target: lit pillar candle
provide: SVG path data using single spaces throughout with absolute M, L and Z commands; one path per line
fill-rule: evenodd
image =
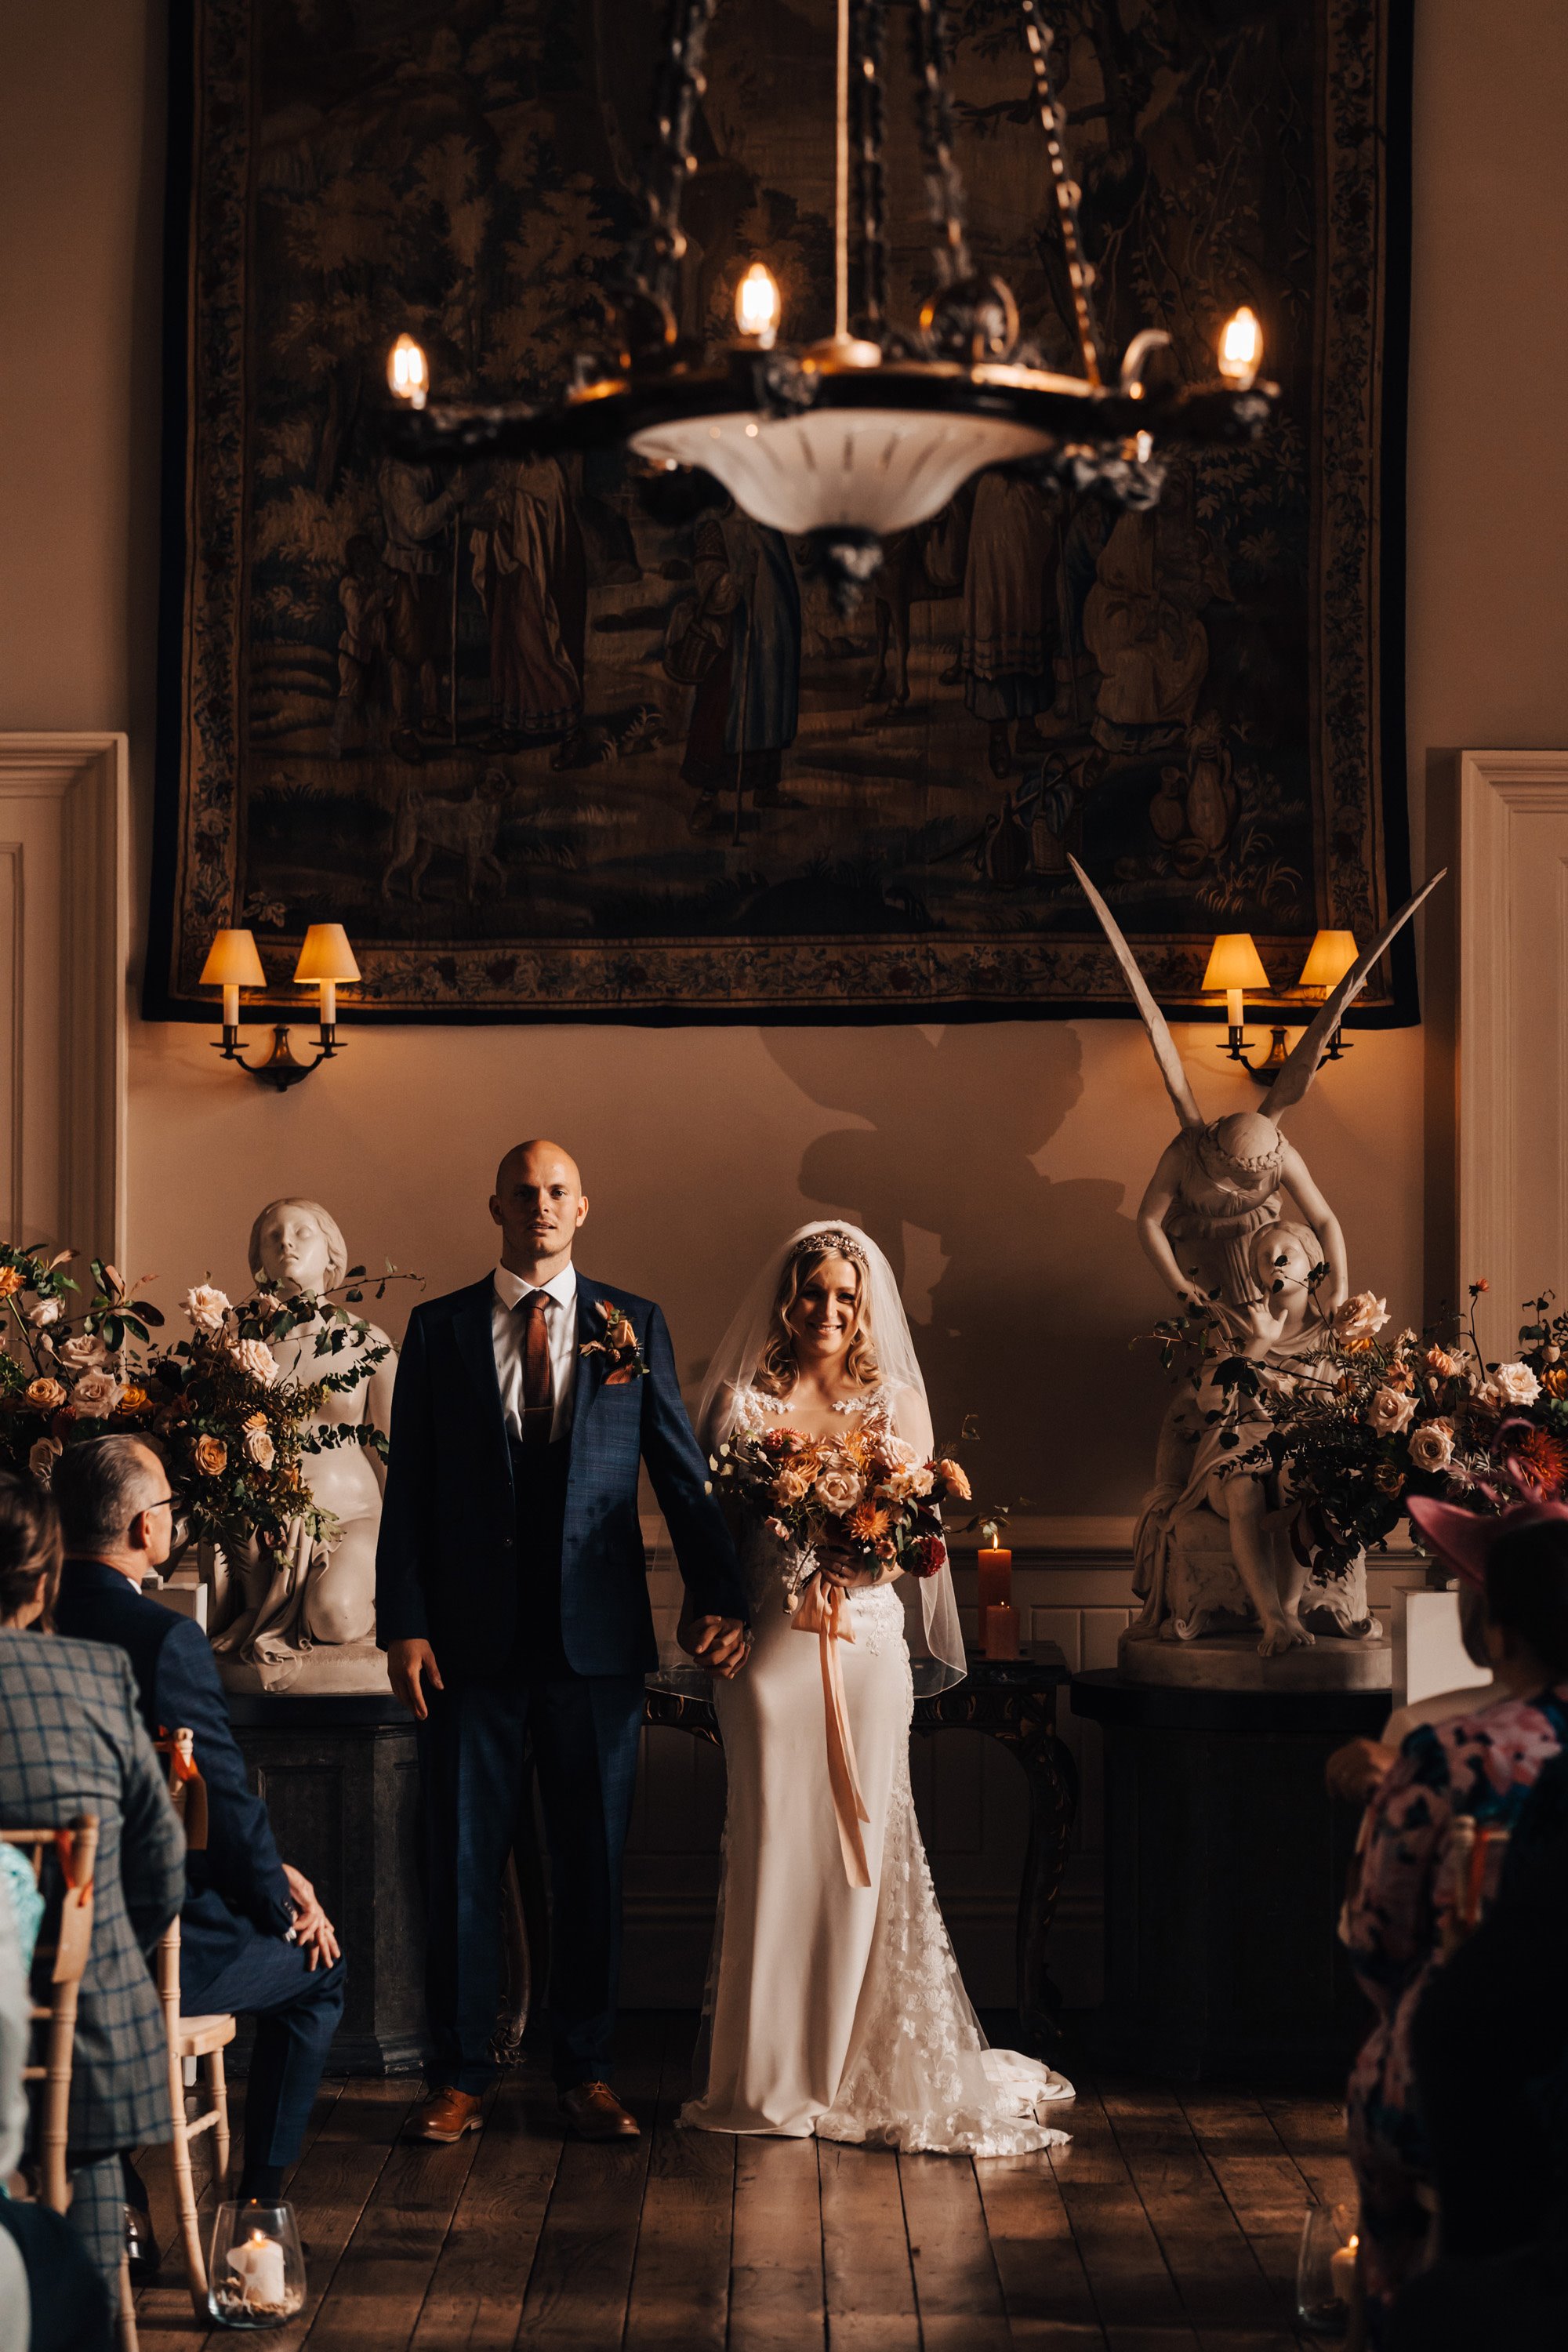
M 977 1553 L 978 1577 L 978 1604 L 981 1624 L 984 1629 L 986 1610 L 993 1605 L 1011 1603 L 1012 1594 L 1012 1549 L 993 1545 L 981 1547 Z
M 247 2302 L 275 2308 L 285 2301 L 286 2277 L 284 2248 L 258 2231 L 244 2244 L 230 2248 L 228 2258 L 229 2269 L 239 2280 Z
M 1331 2258 L 1331 2276 L 1333 2294 L 1336 2300 L 1349 2306 L 1355 2301 L 1356 2265 L 1359 2238 L 1353 2235 L 1345 2246 L 1335 2250 Z

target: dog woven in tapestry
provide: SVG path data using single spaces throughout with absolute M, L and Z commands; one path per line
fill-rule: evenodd
M 1218 326 L 1243 301 L 1260 316 L 1282 407 L 1261 446 L 1178 457 L 1155 509 L 1135 513 L 1006 468 L 982 474 L 931 520 L 895 539 L 859 609 L 841 618 L 797 546 L 737 511 L 706 474 L 656 475 L 622 453 L 439 471 L 391 459 L 377 433 L 386 350 L 405 329 L 425 344 L 442 395 L 547 397 L 605 338 L 607 292 L 635 223 L 659 10 L 647 0 L 191 0 L 176 14 L 174 162 L 172 322 L 159 822 L 150 1013 L 212 1017 L 197 977 L 216 928 L 249 925 L 281 1003 L 305 925 L 344 922 L 364 972 L 348 1004 L 398 1019 L 863 1020 L 1126 1012 L 1122 983 L 1066 861 L 1071 851 L 1097 878 L 1163 999 L 1193 1000 L 1214 932 L 1251 930 L 1277 988 L 1290 989 L 1320 925 L 1371 935 L 1405 884 L 1400 645 L 1408 0 L 1165 0 L 1137 7 L 1053 0 L 1068 142 L 1110 350 L 1158 323 L 1185 379 L 1212 377 Z M 744 268 L 769 264 L 795 343 L 832 325 L 833 0 L 723 0 L 712 26 L 685 209 L 684 332 L 721 342 Z M 1073 365 L 1068 295 L 1026 54 L 1012 0 L 953 5 L 953 96 L 974 253 L 1013 286 L 1026 334 L 1051 364 Z M 905 7 L 892 7 L 889 72 L 891 313 L 911 325 L 933 276 L 915 138 L 900 99 Z M 1412 1016 L 1398 973 L 1381 973 L 1365 1000 L 1374 1020 Z

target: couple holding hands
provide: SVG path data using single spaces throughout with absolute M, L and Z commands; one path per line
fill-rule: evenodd
M 921 1578 L 907 1613 L 896 1561 L 873 1571 L 830 1558 L 819 1573 L 837 1587 L 836 1676 L 857 1767 L 864 1873 L 846 1867 L 819 1654 L 788 1612 L 800 1562 L 780 1523 L 746 1506 L 733 1532 L 712 1491 L 708 1455 L 732 1435 L 776 1430 L 811 1441 L 856 1429 L 925 1459 L 932 1435 L 923 1381 L 891 1267 L 866 1234 L 837 1221 L 805 1226 L 771 1255 L 709 1370 L 695 1435 L 682 1402 L 670 1337 L 657 1304 L 577 1273 L 573 1251 L 589 1206 L 571 1155 L 539 1139 L 507 1153 L 489 1206 L 501 1236 L 500 1265 L 479 1282 L 415 1309 L 398 1368 L 377 1570 L 377 1621 L 395 1693 L 417 1719 L 429 1906 L 426 1988 L 436 2086 L 416 2127 L 442 2142 L 479 2126 L 500 1988 L 500 1889 L 531 1749 L 552 1858 L 552 1935 L 548 2006 L 554 2075 L 567 2120 L 585 2137 L 633 2137 L 639 2126 L 609 2085 L 621 1944 L 621 1874 L 647 1675 L 658 1664 L 637 1506 L 639 1466 L 646 1464 L 686 1586 L 681 1643 L 710 1672 L 729 1780 L 723 1874 L 693 2086 L 682 2123 L 721 2132 L 825 2137 L 978 2156 L 1017 2154 L 1063 2138 L 1042 2117 L 1071 2087 L 1043 2064 L 988 2048 L 956 1968 L 914 1817 L 908 1767 L 912 1643 L 954 1681 L 965 1669 L 949 1568 Z

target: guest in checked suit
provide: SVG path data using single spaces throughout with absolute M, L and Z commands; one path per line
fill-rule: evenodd
M 184 1838 L 167 1797 L 164 1775 L 141 1721 L 131 1664 L 116 1651 L 31 1630 L 52 1601 L 59 1559 L 59 1529 L 49 1500 L 21 1481 L 0 1478 L 0 1823 L 13 1827 L 66 1826 L 83 1812 L 96 1814 L 100 1823 L 91 1939 L 79 1996 L 68 2117 L 69 2220 L 111 2296 L 116 2296 L 125 2235 L 121 2151 L 171 2137 L 165 2028 L 152 1967 L 157 1942 L 178 1910 L 184 1891 Z
M 250 1790 L 207 1639 L 200 1626 L 140 1592 L 140 1579 L 164 1563 L 172 1544 L 172 1500 L 166 1467 L 150 1444 L 131 1435 L 111 1435 L 66 1449 L 53 1477 L 67 1555 L 55 1614 L 59 1630 L 124 1652 L 133 1671 L 142 1719 L 153 1735 L 189 1727 L 207 1797 L 207 1844 L 189 1858 L 181 1930 L 181 2003 L 188 2012 L 254 2014 L 258 2028 L 247 2087 L 239 2197 L 273 2201 L 300 2147 L 343 2003 L 344 1970 L 334 1933 L 309 1881 L 279 1858 L 264 1804 Z
M 553 1907 L 549 2000 L 553 2068 L 563 2114 L 584 2137 L 634 2137 L 639 2126 L 607 2085 L 620 1958 L 621 1861 L 631 1806 L 646 1675 L 658 1663 L 637 1512 L 638 1464 L 646 1462 L 687 1586 L 681 1640 L 705 1665 L 731 1674 L 744 1662 L 746 1606 L 731 1540 L 682 1404 L 671 1343 L 658 1306 L 575 1273 L 572 1247 L 588 1209 L 576 1164 L 557 1144 L 531 1140 L 506 1155 L 489 1209 L 503 1237 L 500 1266 L 478 1283 L 415 1309 L 398 1365 L 378 1559 L 377 1622 L 395 1691 L 418 1720 L 430 1917 L 426 1993 L 437 2058 L 418 2136 L 447 2142 L 479 2126 L 481 2095 L 496 2072 L 489 2047 L 500 1986 L 499 1895 L 531 1740 L 552 1855 Z

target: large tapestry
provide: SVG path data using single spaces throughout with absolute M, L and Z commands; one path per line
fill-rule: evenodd
M 1405 883 L 1400 642 L 1408 0 L 1054 0 L 1068 136 L 1109 347 L 1159 323 L 1185 378 L 1211 376 L 1218 325 L 1242 301 L 1261 317 L 1281 410 L 1261 446 L 1178 457 L 1157 509 L 1134 513 L 1005 468 L 981 475 L 931 521 L 895 540 L 861 607 L 841 617 L 795 545 L 736 511 L 707 475 L 657 475 L 623 455 L 437 471 L 389 457 L 376 432 L 387 346 L 405 328 L 425 344 L 442 394 L 547 396 L 604 338 L 608 291 L 634 226 L 659 8 L 643 0 L 189 0 L 174 25 L 167 537 L 151 1013 L 211 1016 L 197 974 L 216 927 L 250 925 L 281 1000 L 305 925 L 344 922 L 365 975 L 348 1002 L 391 1017 L 854 1020 L 1124 1011 L 1124 989 L 1066 860 L 1076 854 L 1097 878 L 1164 1000 L 1193 999 L 1214 932 L 1251 930 L 1277 989 L 1290 989 L 1320 925 L 1371 934 Z M 757 258 L 776 275 L 794 342 L 831 326 L 833 0 L 722 0 L 710 39 L 686 209 L 685 331 L 724 340 L 738 277 Z M 1013 0 L 955 4 L 953 89 L 974 252 L 1014 288 L 1025 331 L 1051 364 L 1075 364 L 1047 163 Z M 910 323 L 933 278 L 894 6 L 889 59 L 890 310 Z M 1374 1017 L 1411 1017 L 1397 970 L 1368 992 Z

